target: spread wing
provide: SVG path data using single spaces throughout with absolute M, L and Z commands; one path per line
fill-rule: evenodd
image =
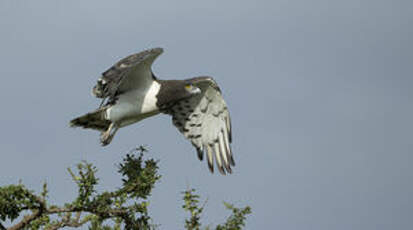
M 232 173 L 231 166 L 235 166 L 231 148 L 231 124 L 229 112 L 226 104 L 222 96 L 219 88 L 215 81 L 209 77 L 198 77 L 189 80 L 192 84 L 201 89 L 201 93 L 187 99 L 178 102 L 170 108 L 168 112 L 173 116 L 173 123 L 186 138 L 189 139 L 197 150 L 199 159 L 202 160 L 204 152 L 206 153 L 208 165 L 212 173 L 214 169 L 213 159 L 215 159 L 219 172 L 225 175 L 225 172 Z
M 146 50 L 142 52 L 134 54 L 122 59 L 102 74 L 102 76 L 98 79 L 97 83 L 93 88 L 92 92 L 96 97 L 101 98 L 113 98 L 117 94 L 136 88 L 142 85 L 149 85 L 154 79 L 153 72 L 152 74 L 151 66 L 155 59 L 163 52 L 163 48 L 153 48 L 155 49 Z

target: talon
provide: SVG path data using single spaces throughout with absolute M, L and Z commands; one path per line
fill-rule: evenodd
M 115 134 L 118 129 L 118 127 L 115 123 L 111 123 L 109 127 L 106 131 L 101 133 L 100 140 L 102 146 L 106 146 L 106 145 L 110 144 Z
M 102 132 L 101 136 L 100 137 L 100 141 L 102 146 L 105 146 L 109 144 L 110 143 L 110 139 L 111 139 L 109 134 L 106 130 L 106 132 Z

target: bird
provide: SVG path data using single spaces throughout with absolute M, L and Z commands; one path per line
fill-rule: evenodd
M 195 147 L 198 158 L 202 161 L 205 153 L 210 173 L 214 173 L 214 159 L 219 172 L 224 175 L 232 173 L 232 166 L 236 166 L 232 152 L 232 133 L 231 120 L 227 105 L 223 98 L 221 90 L 215 80 L 209 76 L 202 76 L 181 80 L 162 80 L 155 76 L 152 70 L 152 65 L 156 58 L 163 53 L 163 48 L 153 48 L 127 56 L 116 63 L 101 75 L 96 84 L 92 89 L 92 95 L 102 100 L 99 107 L 95 110 L 70 121 L 70 126 L 101 131 L 100 140 L 102 147 L 110 144 L 118 130 L 123 127 L 134 124 L 146 118 L 161 114 L 166 114 L 172 116 L 172 123 Z

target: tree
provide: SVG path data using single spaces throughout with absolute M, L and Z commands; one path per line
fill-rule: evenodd
M 78 163 L 76 173 L 69 168 L 68 171 L 77 186 L 78 194 L 74 200 L 61 206 L 51 204 L 47 201 L 49 192 L 45 182 L 42 192 L 38 195 L 21 184 L 0 187 L 0 220 L 18 221 L 8 228 L 0 223 L 0 229 L 16 230 L 21 229 L 40 229 L 53 230 L 65 227 L 80 227 L 87 224 L 90 230 L 131 229 L 154 229 L 158 228 L 149 215 L 147 208 L 149 204 L 148 199 L 155 184 L 161 177 L 158 173 L 158 161 L 151 159 L 144 159 L 145 148 L 139 147 L 130 152 L 119 165 L 118 170 L 122 177 L 122 186 L 114 191 L 108 191 L 98 192 L 95 188 L 99 181 L 95 175 L 97 170 L 93 165 L 87 162 Z M 183 209 L 189 213 L 189 218 L 185 220 L 185 228 L 198 230 L 202 227 L 200 219 L 205 204 L 200 206 L 200 198 L 194 189 L 190 189 L 183 192 L 183 198 L 184 202 Z M 227 203 L 223 203 L 232 213 L 223 224 L 216 226 L 217 230 L 241 229 L 245 224 L 246 215 L 252 212 L 249 206 L 239 209 Z M 211 229 L 207 225 L 204 229 Z

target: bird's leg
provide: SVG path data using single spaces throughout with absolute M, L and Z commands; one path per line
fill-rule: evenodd
M 115 134 L 119 128 L 117 124 L 113 122 L 112 122 L 109 127 L 106 131 L 101 133 L 100 139 L 102 146 L 105 146 L 109 144 L 112 140 Z
M 104 99 L 102 99 L 102 101 L 99 107 L 100 108 L 103 106 L 106 100 Z

